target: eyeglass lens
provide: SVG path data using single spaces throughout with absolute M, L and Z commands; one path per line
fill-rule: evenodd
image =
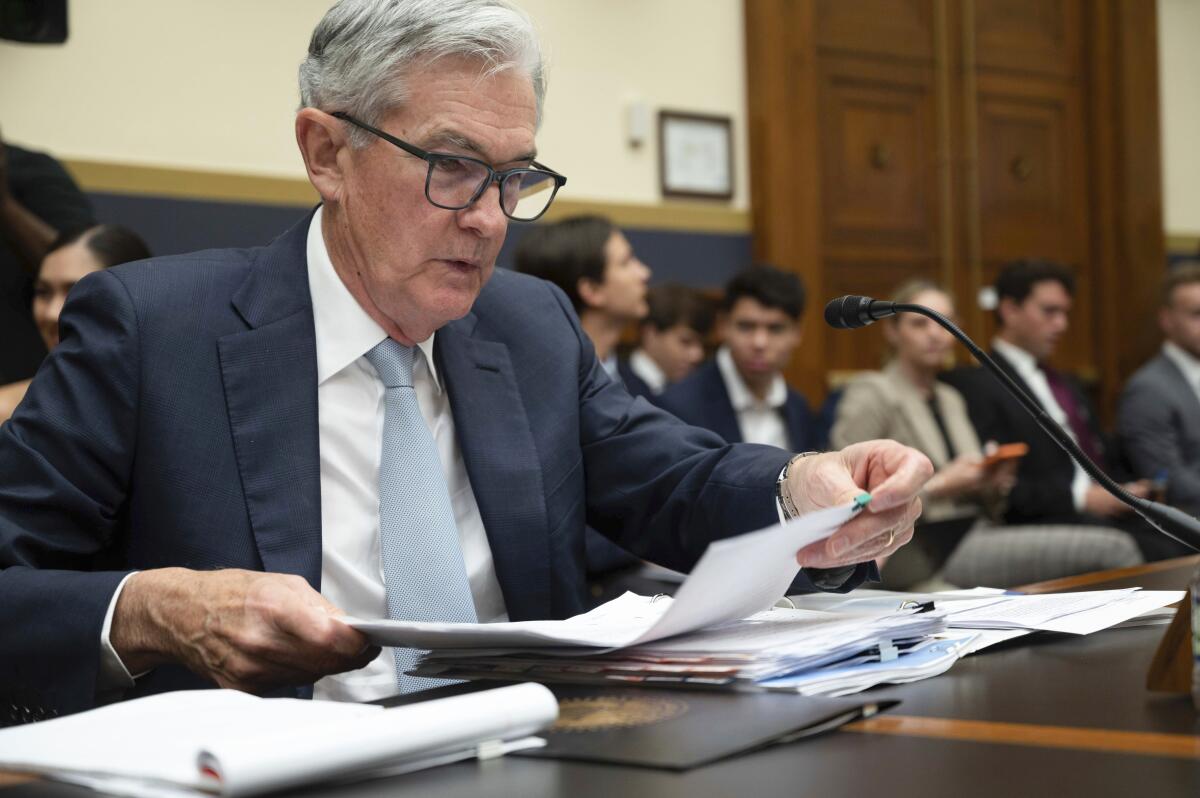
M 469 204 L 476 193 L 490 177 L 489 170 L 481 163 L 470 159 L 440 158 L 432 164 L 428 184 L 429 199 L 436 205 L 451 208 L 462 208 Z M 546 208 L 553 197 L 554 181 L 544 172 L 520 170 L 507 175 L 501 186 L 501 204 L 506 214 L 517 220 L 537 218 Z

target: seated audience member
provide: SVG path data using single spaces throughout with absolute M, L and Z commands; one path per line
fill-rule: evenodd
M 930 319 L 914 314 L 901 314 L 882 321 L 881 327 L 893 356 L 882 371 L 863 374 L 849 384 L 838 404 L 830 442 L 835 447 L 889 437 L 928 455 L 937 472 L 923 490 L 923 513 L 912 543 L 889 560 L 882 571 L 884 586 L 896 589 L 937 587 L 930 580 L 957 585 L 1010 586 L 1089 571 L 1134 565 L 1142 561 L 1135 543 L 1123 532 L 1095 527 L 989 527 L 987 519 L 999 516 L 1015 480 L 1016 460 L 987 465 L 961 393 L 937 379 L 955 347 L 953 337 Z M 951 297 L 930 281 L 914 280 L 901 287 L 892 298 L 894 302 L 922 304 L 952 319 L 955 314 Z
M 1088 477 L 1053 440 L 1048 437 L 1014 397 L 1000 387 L 992 375 L 979 368 L 965 368 L 947 374 L 944 378 L 965 396 L 978 437 L 1000 443 L 1025 442 L 1030 449 L 1020 461 L 1015 486 L 1009 496 L 1005 520 L 1009 524 L 1091 524 L 1116 525 L 1134 534 L 1147 561 L 1175 554 L 1174 542 L 1150 529 L 1123 504 Z M 1102 468 L 1111 473 L 1104 437 L 1089 403 L 1077 383 L 1047 364 L 1068 327 L 1075 286 L 1073 274 L 1060 264 L 1036 260 L 1018 260 L 1003 267 L 995 282 L 997 331 L 990 353 L 1001 368 L 1077 441 L 1082 450 Z M 1125 488 L 1135 495 L 1145 497 L 1151 488 L 1146 481 L 1126 483 Z
M 713 325 L 713 309 L 709 300 L 696 290 L 680 284 L 666 283 L 650 288 L 647 296 L 649 312 L 639 326 L 640 345 L 625 359 L 619 361 L 618 369 L 624 384 L 631 394 L 653 400 L 669 386 L 682 380 L 705 359 L 705 340 Z
M 578 216 L 535 226 L 522 237 L 516 248 L 515 263 L 517 271 L 550 281 L 564 291 L 574 306 L 584 331 L 592 342 L 597 358 L 611 377 L 619 379 L 616 348 L 623 330 L 632 322 L 640 321 L 648 312 L 646 296 L 650 270 L 637 258 L 625 236 L 606 218 L 595 216 Z
M 50 155 L 21 148 L 0 140 L 0 385 L 26 380 L 33 375 L 46 352 L 29 312 L 34 277 L 48 249 L 62 231 L 82 228 L 93 223 L 91 204 L 63 167 Z
M 782 372 L 801 340 L 801 324 L 805 302 L 805 290 L 800 277 L 768 265 L 754 265 L 735 276 L 726 286 L 719 329 L 722 343 L 714 359 L 662 394 L 658 404 L 688 423 L 713 430 L 729 442 L 765 443 L 799 452 L 821 448 L 824 444 L 805 398 L 786 384 Z
M 1165 501 L 1193 515 L 1200 513 L 1200 260 L 1177 265 L 1164 280 L 1159 323 L 1166 338 L 1160 354 L 1142 367 L 1129 381 L 1121 397 L 1118 414 L 1118 431 L 1122 448 L 1136 474 L 1156 481 L 1165 480 Z
M 53 349 L 58 343 L 58 324 L 60 312 L 72 287 L 87 274 L 126 262 L 150 258 L 150 252 L 142 240 L 133 232 L 117 225 L 101 225 L 62 235 L 53 244 L 42 262 L 34 288 L 32 315 L 47 351 Z M 0 386 L 0 422 L 8 419 L 25 395 L 31 380 L 23 380 Z

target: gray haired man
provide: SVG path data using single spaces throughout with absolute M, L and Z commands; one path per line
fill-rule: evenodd
M 601 367 L 564 295 L 543 281 L 493 269 L 509 221 L 536 219 L 567 179 L 537 161 L 535 138 L 544 85 L 537 44 L 525 15 L 500 0 L 347 0 L 332 8 L 316 29 L 303 67 L 295 136 L 322 207 L 270 245 L 256 250 L 215 250 L 120 267 L 81 282 L 62 316 L 63 340 L 30 389 L 29 398 L 0 433 L 0 704 L 20 702 L 23 717 L 75 711 L 102 697 L 217 685 L 337 699 L 364 700 L 426 686 L 405 675 L 413 652 L 374 649 L 337 614 L 486 622 L 567 617 L 583 608 L 583 533 L 587 524 L 643 558 L 687 570 L 713 539 L 767 525 L 779 517 L 781 503 L 802 512 L 873 492 L 872 511 L 796 555 L 813 588 L 847 590 L 875 574 L 870 562 L 907 542 L 920 507 L 915 495 L 932 470 L 924 456 L 891 442 L 871 442 L 837 453 L 799 458 L 771 447 L 733 446 L 631 398 Z

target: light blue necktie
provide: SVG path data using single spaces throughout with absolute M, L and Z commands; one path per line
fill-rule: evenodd
M 412 379 L 415 350 L 388 337 L 365 355 L 385 384 L 385 412 L 380 477 L 380 511 L 381 551 L 389 619 L 442 622 L 477 622 L 476 615 L 448 490 L 433 436 L 420 410 Z M 404 672 L 413 668 L 423 651 L 395 647 L 397 685 L 401 694 L 436 687 L 450 681 L 406 676 Z

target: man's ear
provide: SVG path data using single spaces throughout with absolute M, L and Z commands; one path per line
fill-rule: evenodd
M 1018 306 L 1014 300 L 1008 297 L 1004 297 L 999 300 L 996 310 L 1000 328 L 1007 327 L 1009 317 L 1013 314 Z
M 326 204 L 335 204 L 343 192 L 345 160 L 342 153 L 348 152 L 349 144 L 344 125 L 340 120 L 314 108 L 304 108 L 298 112 L 295 122 L 296 139 L 311 183 Z

